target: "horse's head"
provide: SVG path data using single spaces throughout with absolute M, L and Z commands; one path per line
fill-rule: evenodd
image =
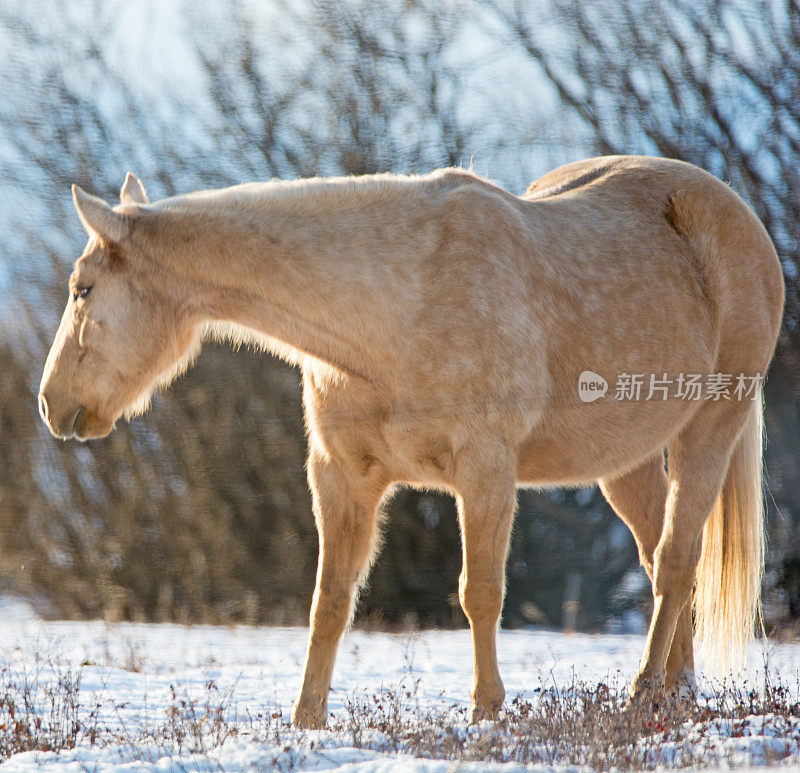
M 189 292 L 154 247 L 158 213 L 149 206 L 143 185 L 129 173 L 121 190 L 120 205 L 113 208 L 73 185 L 73 199 L 89 240 L 70 277 L 68 302 L 46 362 L 39 392 L 40 414 L 54 435 L 63 439 L 74 437 L 83 440 L 107 435 L 122 414 L 132 415 L 145 409 L 154 390 L 184 368 L 200 348 L 200 323 L 187 301 Z

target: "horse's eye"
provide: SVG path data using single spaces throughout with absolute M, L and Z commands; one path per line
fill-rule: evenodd
M 86 298 L 92 288 L 90 287 L 80 287 L 75 290 L 73 294 L 73 300 L 76 301 L 80 298 Z

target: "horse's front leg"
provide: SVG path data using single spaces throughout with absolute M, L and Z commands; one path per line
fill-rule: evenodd
M 305 728 L 324 728 L 327 718 L 327 702 L 338 643 L 350 619 L 357 587 L 368 569 L 376 534 L 376 510 L 387 483 L 379 479 L 380 471 L 372 470 L 369 476 L 358 475 L 312 445 L 308 467 L 309 482 L 312 490 L 315 517 L 320 543 L 317 576 L 310 617 L 310 632 L 301 690 L 292 713 L 292 724 Z
M 460 453 L 458 462 L 457 499 L 463 546 L 463 565 L 459 583 L 459 599 L 470 624 L 474 654 L 474 676 L 471 694 L 473 703 L 472 722 L 495 716 L 503 703 L 505 692 L 497 664 L 496 647 L 496 633 L 501 613 L 505 586 L 505 566 L 516 500 L 514 469 L 510 459 L 506 459 L 501 449 L 488 465 L 485 450 L 482 454 Z

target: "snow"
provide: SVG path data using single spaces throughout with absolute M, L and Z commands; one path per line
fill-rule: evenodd
M 32 751 L 14 754 L 1 767 L 12 772 L 54 767 L 66 770 L 249 770 L 256 769 L 370 771 L 409 769 L 435 772 L 452 770 L 453 761 L 420 759 L 382 747 L 381 735 L 374 732 L 360 748 L 353 747 L 354 736 L 345 730 L 302 732 L 285 727 L 299 681 L 308 631 L 302 628 L 222 627 L 41 621 L 23 602 L 0 600 L 0 657 L 7 673 L 32 675 L 44 684 L 67 672 L 80 676 L 80 708 L 83 725 L 105 727 L 117 740 L 92 745 L 82 736 L 76 748 L 55 752 Z M 335 719 L 347 717 L 348 705 L 401 688 L 418 708 L 447 714 L 467 708 L 472 659 L 468 630 L 389 634 L 354 630 L 346 633 L 340 648 L 329 705 Z M 588 635 L 528 630 L 499 632 L 499 664 L 510 698 L 516 695 L 535 701 L 538 687 L 566 689 L 576 680 L 622 686 L 634 673 L 643 642 L 640 635 Z M 789 747 L 796 762 L 800 720 L 763 716 L 731 720 L 714 719 L 695 729 L 697 748 L 747 762 L 786 759 Z M 163 729 L 178 706 L 184 713 L 220 705 L 228 722 L 241 731 L 178 749 L 165 738 Z M 780 674 L 784 683 L 796 683 L 800 645 L 753 646 L 746 678 L 757 684 L 766 653 L 772 675 Z M 514 763 L 461 763 L 459 769 L 481 771 L 523 769 Z M 662 747 L 664 763 L 673 751 Z M 464 720 L 461 733 L 472 732 Z

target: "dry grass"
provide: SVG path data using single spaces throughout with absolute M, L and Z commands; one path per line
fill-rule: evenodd
M 66 749 L 72 749 L 85 740 L 92 744 L 94 740 L 94 712 L 89 713 L 88 722 L 79 718 L 80 675 L 69 669 L 62 669 L 37 659 L 32 670 L 3 666 L 0 670 L 0 759 L 4 760 L 15 753 L 36 750 L 60 752 Z
M 756 744 L 753 753 L 721 742 L 728 738 L 742 738 L 769 727 L 793 726 L 795 739 L 800 719 L 797 685 L 793 689 L 770 676 L 768 669 L 764 684 L 735 686 L 721 683 L 696 703 L 660 697 L 642 703 L 629 709 L 626 690 L 615 684 L 588 684 L 576 681 L 565 688 L 540 686 L 533 699 L 513 698 L 497 721 L 468 726 L 468 709 L 454 705 L 447 711 L 422 707 L 417 695 L 417 682 L 409 679 L 398 687 L 376 693 L 350 696 L 345 714 L 333 717 L 332 729 L 344 734 L 354 747 L 462 762 L 475 761 L 512 762 L 527 764 L 587 766 L 599 770 L 617 769 L 640 770 L 751 764 L 773 764 L 797 752 L 797 743 Z
M 224 691 L 210 678 L 200 692 L 172 684 L 169 700 L 135 721 L 125 720 L 108 695 L 92 705 L 81 704 L 80 673 L 51 661 L 37 660 L 33 669 L 0 666 L 0 761 L 24 751 L 62 752 L 82 748 L 117 748 L 121 759 L 154 762 L 160 758 L 202 754 L 214 768 L 215 750 L 233 739 L 263 745 L 272 757 L 271 766 L 283 770 L 296 769 L 317 752 L 343 747 L 457 762 L 484 761 L 632 770 L 774 764 L 800 755 L 800 685 L 787 686 L 767 670 L 763 684 L 734 686 L 722 683 L 692 704 L 653 698 L 632 710 L 625 709 L 625 689 L 614 683 L 589 684 L 576 681 L 564 687 L 540 685 L 529 698 L 514 697 L 497 720 L 469 726 L 466 706 L 432 707 L 421 698 L 412 672 L 395 688 L 349 695 L 344 709 L 331 717 L 330 732 L 310 734 L 289 727 L 281 711 L 266 709 L 254 713 L 237 705 L 235 684 Z

